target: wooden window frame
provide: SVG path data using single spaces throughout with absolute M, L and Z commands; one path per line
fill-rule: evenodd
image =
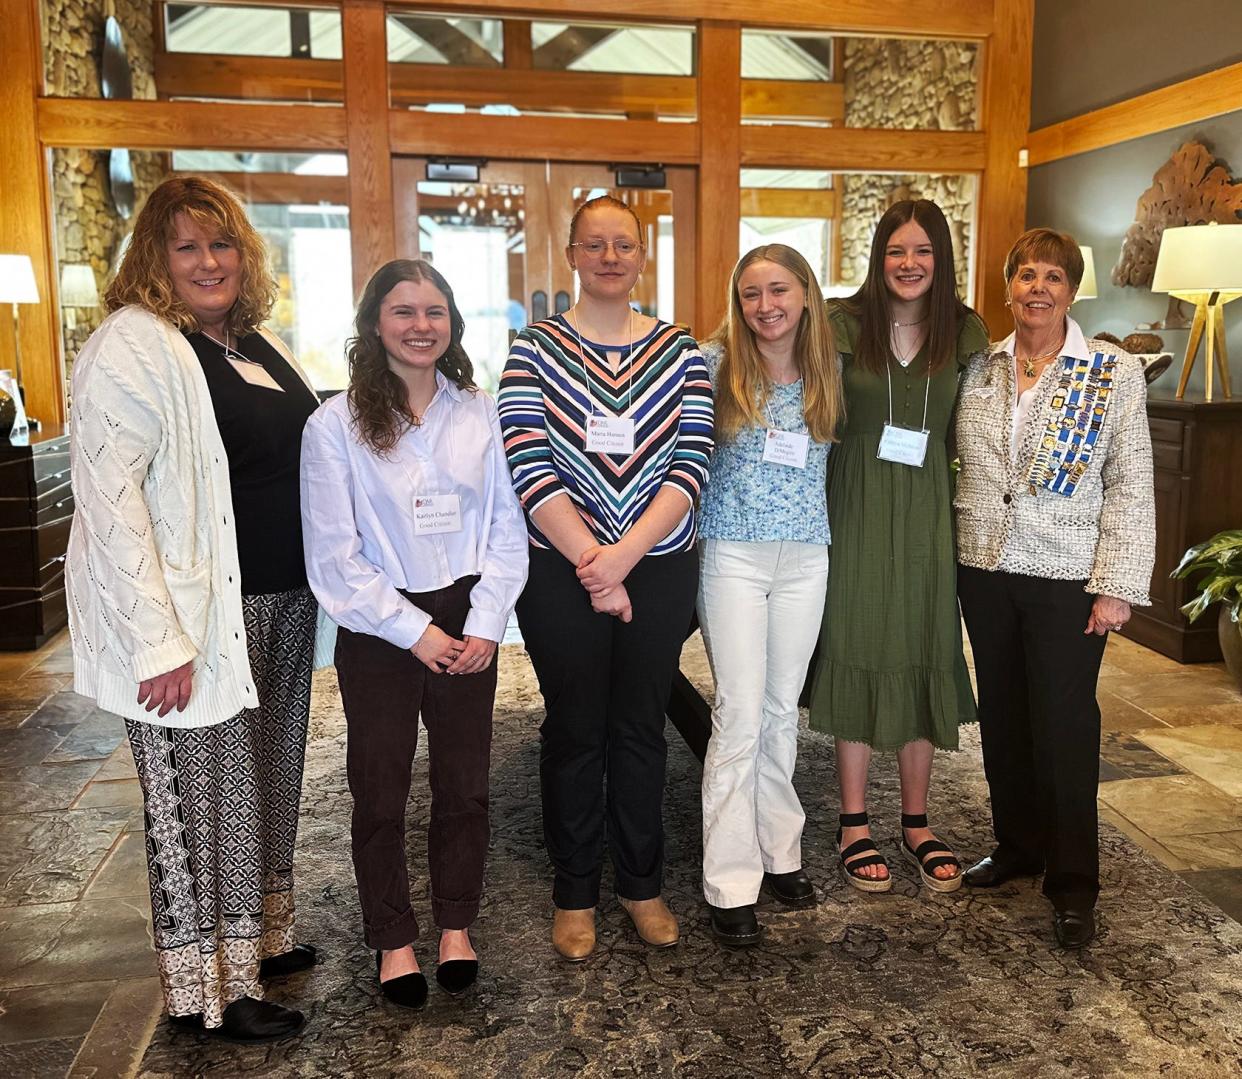
M 582 21 L 574 0 L 456 0 L 398 5 L 422 12 L 473 13 L 505 20 L 506 64 L 468 73 L 422 65 L 415 74 L 395 70 L 396 106 L 391 103 L 383 0 L 296 3 L 341 10 L 344 53 L 342 61 L 179 55 L 180 76 L 162 59 L 162 93 L 206 94 L 211 66 L 242 81 L 244 92 L 296 97 L 299 103 L 173 100 L 120 102 L 35 96 L 30 89 L 44 80 L 37 0 L 14 0 L 9 57 L 0 78 L 0 104 L 12 120 L 0 129 L 0 250 L 24 250 L 34 257 L 44 303 L 22 323 L 22 341 L 31 411 L 54 422 L 65 415 L 48 166 L 50 148 L 219 149 L 300 152 L 345 151 L 350 159 L 349 177 L 318 181 L 321 190 L 348 191 L 356 289 L 396 247 L 391 162 L 395 154 L 465 154 L 587 162 L 658 162 L 697 168 L 694 331 L 709 333 L 723 312 L 729 275 L 738 254 L 737 230 L 720 226 L 741 216 L 740 170 L 743 166 L 907 173 L 971 173 L 980 179 L 974 263 L 996 266 L 1025 221 L 1025 174 L 1018 161 L 1028 130 L 1032 0 L 962 0 L 939 6 L 908 0 L 869 6 L 850 0 L 792 0 L 765 13 L 746 0 L 633 0 L 597 17 L 626 22 L 674 22 L 697 27 L 695 77 L 615 76 L 530 70 L 529 18 Z M 811 96 L 821 119 L 837 120 L 842 101 L 837 85 L 741 79 L 741 26 L 978 41 L 983 49 L 980 131 L 904 131 L 742 123 L 744 118 L 789 119 L 795 95 Z M 463 96 L 473 86 L 481 99 L 506 88 L 530 108 L 568 91 L 614 106 L 630 119 L 435 113 L 405 107 L 434 97 Z M 987 319 L 1003 318 L 998 274 L 976 273 L 975 305 Z M 688 115 L 691 101 L 713 103 L 688 122 L 658 122 L 653 115 Z M 246 0 L 247 4 L 289 5 L 278 0 Z M 157 18 L 157 48 L 162 49 L 162 18 Z

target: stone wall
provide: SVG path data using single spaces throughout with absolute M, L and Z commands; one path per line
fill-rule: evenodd
M 846 127 L 916 130 L 973 130 L 978 124 L 979 49 L 971 43 L 872 38 L 851 38 L 844 40 L 843 73 Z M 887 206 L 903 198 L 927 198 L 937 202 L 945 212 L 953 235 L 959 295 L 968 296 L 968 264 L 973 231 L 976 180 L 969 176 L 845 174 L 841 177 L 842 199 L 841 283 L 860 284 L 865 276 L 875 224 Z
M 59 264 L 91 264 L 101 297 L 132 224 L 116 214 L 109 192 L 108 152 L 56 147 L 52 153 L 51 193 Z M 57 96 L 100 98 L 100 64 L 108 0 L 45 0 L 42 13 L 47 93 Z M 155 98 L 153 21 L 154 5 L 148 0 L 114 0 L 111 5 L 122 28 L 132 74 L 134 98 Z M 62 319 L 65 361 L 68 368 L 89 335 L 103 318 L 103 308 L 75 310 L 71 316 L 76 325 L 69 327 L 69 318 Z M 131 159 L 137 205 L 166 174 L 166 154 L 133 151 Z

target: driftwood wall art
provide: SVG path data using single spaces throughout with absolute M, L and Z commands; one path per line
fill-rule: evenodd
M 1135 219 L 1126 232 L 1118 261 L 1111 273 L 1111 281 L 1118 286 L 1150 286 L 1163 231 L 1168 227 L 1211 223 L 1242 223 L 1242 183 L 1231 178 L 1227 166 L 1200 142 L 1190 141 L 1181 146 L 1154 175 L 1152 185 L 1138 198 Z

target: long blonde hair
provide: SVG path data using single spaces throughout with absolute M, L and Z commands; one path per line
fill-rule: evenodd
M 727 315 L 710 339 L 724 350 L 714 389 L 716 434 L 719 440 L 732 440 L 743 426 L 765 426 L 764 410 L 769 396 L 769 382 L 754 334 L 743 317 L 738 282 L 747 268 L 760 261 L 772 262 L 791 272 L 805 291 L 806 306 L 796 329 L 794 360 L 803 382 L 803 411 L 808 430 L 815 442 L 836 442 L 839 423 L 845 415 L 838 359 L 821 291 L 809 264 L 797 251 L 783 244 L 766 244 L 750 250 L 738 261 L 731 277 Z

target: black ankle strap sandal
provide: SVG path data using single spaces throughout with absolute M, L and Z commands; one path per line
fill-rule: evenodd
M 928 888 L 936 892 L 947 893 L 957 891 L 962 883 L 962 866 L 950 848 L 937 840 L 926 840 L 916 849 L 911 847 L 904 835 L 906 829 L 920 829 L 929 827 L 926 814 L 906 814 L 901 815 L 903 853 L 918 866 L 921 879 Z M 943 879 L 936 876 L 934 871 L 943 866 L 952 866 L 956 868 L 955 875 Z
M 861 868 L 873 865 L 882 865 L 888 870 L 887 863 L 870 838 L 861 838 L 839 852 L 841 867 L 848 883 L 859 890 L 871 893 L 888 892 L 892 887 L 891 872 L 883 878 L 868 877 L 856 872 Z M 844 828 L 865 826 L 870 823 L 866 812 L 839 815 L 840 826 L 837 831 L 837 844 L 841 842 Z

